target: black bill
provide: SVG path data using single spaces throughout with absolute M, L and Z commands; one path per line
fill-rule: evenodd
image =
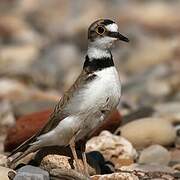
M 127 42 L 129 42 L 129 39 L 118 32 L 110 32 L 109 30 L 108 35 L 110 37 L 117 38 L 117 39 Z

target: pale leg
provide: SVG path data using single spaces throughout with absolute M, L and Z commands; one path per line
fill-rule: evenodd
M 75 135 L 71 140 L 69 144 L 73 155 L 73 157 L 75 161 L 78 173 L 79 172 L 81 172 L 81 167 L 78 160 L 77 154 L 75 148 Z
M 84 167 L 84 172 L 86 176 L 89 176 L 88 167 L 87 161 L 86 154 L 85 152 L 82 152 L 82 155 Z
M 88 166 L 86 155 L 85 150 L 86 150 L 86 146 L 85 141 L 81 141 L 83 142 L 80 142 L 80 149 L 82 156 L 82 157 L 84 168 L 83 170 L 85 175 L 89 177 Z

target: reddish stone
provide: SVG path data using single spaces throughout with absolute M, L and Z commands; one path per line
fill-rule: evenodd
M 118 110 L 115 110 L 115 111 L 110 114 L 110 115 L 104 122 L 93 134 L 93 136 L 94 136 L 98 135 L 101 131 L 105 130 L 109 130 L 111 133 L 115 133 L 114 132 L 120 125 L 122 120 L 122 116 L 120 114 Z
M 47 110 L 33 113 L 22 117 L 18 119 L 17 120 L 15 126 L 10 128 L 8 131 L 4 146 L 5 151 L 11 151 L 18 146 L 23 142 L 26 140 L 41 129 L 47 121 L 52 111 L 53 110 L 49 109 Z M 120 114 L 117 109 L 116 111 L 113 112 L 107 119 L 95 132 L 91 137 L 97 135 L 103 130 L 108 130 L 112 132 L 114 132 L 119 126 L 121 122 L 121 118 L 122 119 Z
M 53 110 L 48 109 L 40 112 L 37 112 L 18 118 L 14 127 L 9 128 L 5 142 L 4 146 L 4 150 L 7 151 L 11 151 L 34 134 L 40 129 L 43 127 L 43 126 L 47 121 L 52 111 Z

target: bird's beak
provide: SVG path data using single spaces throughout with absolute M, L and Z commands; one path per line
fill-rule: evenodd
M 129 42 L 129 39 L 118 32 L 110 32 L 109 30 L 108 35 L 109 36 L 114 38 L 118 38 L 117 39 L 122 41 Z

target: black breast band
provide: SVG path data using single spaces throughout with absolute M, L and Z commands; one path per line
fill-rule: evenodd
M 83 69 L 87 69 L 88 71 L 93 72 L 99 70 L 103 70 L 101 69 L 107 68 L 115 65 L 114 64 L 114 63 L 111 55 L 111 57 L 105 57 L 98 59 L 93 58 L 93 59 L 90 60 L 87 54 L 85 60 L 84 64 Z

